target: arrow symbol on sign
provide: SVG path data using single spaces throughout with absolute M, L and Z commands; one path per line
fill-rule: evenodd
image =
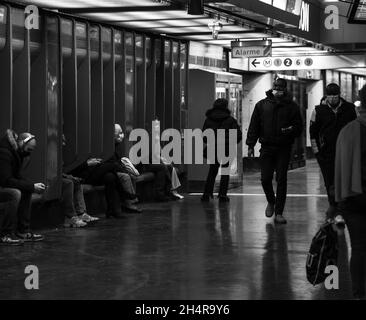
M 259 60 L 258 62 L 257 59 L 255 59 L 252 61 L 252 65 L 256 68 L 258 64 L 260 64 Z

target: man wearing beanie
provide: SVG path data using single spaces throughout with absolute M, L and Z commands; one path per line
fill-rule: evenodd
M 310 136 L 313 153 L 315 154 L 321 170 L 328 196 L 329 207 L 326 213 L 327 219 L 335 219 L 335 223 L 343 224 L 345 220 L 340 216 L 336 216 L 336 204 L 334 192 L 334 180 L 335 162 L 336 144 L 339 133 L 346 125 L 357 117 L 355 105 L 346 101 L 340 97 L 340 88 L 336 83 L 327 84 L 326 91 L 326 97 L 323 98 L 320 104 L 315 107 L 312 114 L 310 124 Z
M 266 92 L 267 97 L 256 104 L 251 120 L 247 136 L 248 154 L 249 158 L 254 156 L 254 147 L 258 140 L 261 144 L 260 157 L 262 187 L 266 195 L 268 204 L 265 213 L 266 217 L 271 218 L 275 213 L 275 223 L 283 224 L 287 222 L 283 216 L 287 195 L 287 173 L 291 155 L 292 146 L 296 137 L 301 135 L 303 128 L 303 121 L 299 107 L 293 100 L 293 96 L 287 89 L 287 85 L 286 80 L 279 78 L 274 83 L 273 89 Z M 275 195 L 272 183 L 274 172 L 276 172 L 277 191 Z

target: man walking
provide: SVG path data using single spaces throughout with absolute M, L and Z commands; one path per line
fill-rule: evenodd
M 346 125 L 357 117 L 355 105 L 346 101 L 340 97 L 340 88 L 336 83 L 331 83 L 326 88 L 326 97 L 322 99 L 320 105 L 316 106 L 312 114 L 310 124 L 310 134 L 312 149 L 318 161 L 323 177 L 328 196 L 329 207 L 326 214 L 327 219 L 333 219 L 336 214 L 336 204 L 334 192 L 334 180 L 335 164 L 336 144 L 339 133 Z M 344 223 L 343 217 L 337 215 L 336 223 Z
M 274 82 L 273 89 L 266 92 L 267 97 L 256 104 L 251 120 L 248 131 L 246 143 L 248 146 L 248 157 L 254 157 L 254 147 L 258 140 L 261 144 L 260 156 L 261 174 L 261 178 L 262 186 L 266 196 L 268 204 L 264 214 L 269 218 L 275 214 L 275 223 L 285 224 L 286 220 L 283 216 L 287 194 L 287 174 L 292 148 L 295 138 L 301 135 L 303 128 L 303 123 L 301 113 L 298 105 L 293 101 L 293 97 L 291 93 L 287 91 L 287 82 L 283 79 L 279 78 Z M 275 195 L 272 183 L 274 172 L 276 172 L 277 191 Z

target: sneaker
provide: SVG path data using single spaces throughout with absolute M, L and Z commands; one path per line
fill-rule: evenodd
M 275 210 L 275 205 L 270 203 L 268 203 L 268 204 L 265 211 L 265 215 L 267 218 L 271 218 L 274 214 Z
M 218 198 L 220 203 L 223 203 L 230 202 L 230 198 L 227 196 L 219 196 Z
M 16 238 L 13 236 L 8 235 L 6 236 L 2 236 L 0 239 L 0 244 L 15 246 L 19 246 L 25 244 L 23 243 L 25 242 L 20 239 Z
M 180 195 L 176 190 L 172 190 L 171 192 L 171 196 L 173 199 L 180 200 L 184 199 L 184 196 Z
M 35 234 L 31 232 L 26 232 L 28 233 L 17 233 L 16 236 L 21 240 L 25 242 L 38 242 L 44 240 L 44 236 L 37 234 Z
M 87 224 L 87 223 L 83 221 L 83 220 L 76 216 L 75 216 L 71 218 L 66 218 L 64 225 L 64 227 L 77 228 L 85 227 Z
M 286 224 L 287 222 L 285 218 L 281 215 L 276 215 L 274 221 L 275 223 L 280 224 Z
M 79 219 L 80 219 L 86 223 L 95 222 L 99 220 L 100 220 L 100 218 L 91 216 L 89 214 L 85 213 L 80 216 L 79 215 Z
M 344 217 L 343 219 L 342 215 L 337 215 L 334 219 L 335 226 L 336 224 L 339 227 L 345 226 L 346 223 L 345 222 Z

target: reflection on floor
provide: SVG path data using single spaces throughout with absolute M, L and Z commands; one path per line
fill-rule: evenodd
M 244 187 L 232 190 L 231 204 L 219 205 L 216 200 L 206 204 L 200 203 L 199 196 L 191 195 L 181 202 L 146 205 L 143 215 L 133 215 L 125 220 L 103 220 L 96 225 L 80 230 L 53 230 L 45 233 L 47 240 L 42 243 L 26 245 L 22 248 L 0 247 L 0 299 L 213 299 L 350 299 L 351 293 L 348 260 L 347 232 L 341 236 L 340 261 L 340 289 L 328 291 L 322 286 L 314 287 L 307 282 L 305 274 L 305 259 L 311 240 L 323 220 L 327 204 L 319 171 L 314 163 L 310 163 L 306 169 L 297 169 L 289 174 L 289 197 L 285 214 L 289 224 L 278 226 L 273 224 L 272 220 L 264 217 L 266 202 L 263 196 L 249 194 L 262 194 L 257 174 L 245 178 Z M 39 291 L 27 291 L 24 287 L 24 270 L 27 265 L 36 265 L 39 269 Z

